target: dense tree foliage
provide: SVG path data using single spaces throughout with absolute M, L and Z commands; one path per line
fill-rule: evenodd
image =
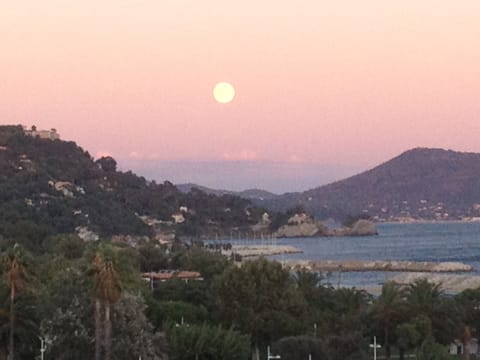
M 243 262 L 239 268 L 220 255 L 197 248 L 178 245 L 169 249 L 148 243 L 137 248 L 132 248 L 110 244 L 79 243 L 77 237 L 57 235 L 48 239 L 47 250 L 34 257 L 18 244 L 6 249 L 2 255 L 5 260 L 0 285 L 0 359 L 5 359 L 10 352 L 17 359 L 32 358 L 38 354 L 41 338 L 47 342 L 46 355 L 51 358 L 62 359 L 95 358 L 96 342 L 100 345 L 97 352 L 98 359 L 128 359 L 140 356 L 144 359 L 162 359 L 168 355 L 172 359 L 249 359 L 252 353 L 264 359 L 267 346 L 285 359 L 304 359 L 311 355 L 313 359 L 363 359 L 368 357 L 369 345 L 374 335 L 382 346 L 381 353 L 388 358 L 396 354 L 401 358 L 414 353 L 420 358 L 442 359 L 447 345 L 454 339 L 465 341 L 478 333 L 478 309 L 480 290 L 469 290 L 454 297 L 444 294 L 439 286 L 422 280 L 403 287 L 391 282 L 385 283 L 380 295 L 375 298 L 360 290 L 332 287 L 321 274 L 306 272 L 290 273 L 278 263 L 261 259 Z M 206 274 L 203 281 L 172 280 L 151 285 L 141 280 L 140 273 L 147 263 L 155 272 L 167 264 L 173 269 L 194 270 Z M 144 262 L 149 248 L 161 260 Z M 438 357 L 428 357 L 431 351 Z
M 305 302 L 301 294 L 295 286 L 289 273 L 283 269 L 280 264 L 261 259 L 257 261 L 247 261 L 241 268 L 233 267 L 227 269 L 219 279 L 215 290 L 219 313 L 223 322 L 227 325 L 231 325 L 245 333 L 251 334 L 253 343 L 256 347 L 270 343 L 284 336 L 292 335 L 298 332 L 302 327 L 301 319 L 306 309 Z
M 250 342 L 249 337 L 231 329 L 226 330 L 219 326 L 201 325 L 182 325 L 176 324 L 168 329 L 168 340 L 171 347 L 172 356 L 172 360 L 197 360 L 201 359 L 222 360 L 239 360 L 248 359 L 250 352 Z

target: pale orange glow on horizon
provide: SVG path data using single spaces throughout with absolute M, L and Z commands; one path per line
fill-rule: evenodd
M 289 1 L 162 0 L 107 0 L 103 1 L 19 0 L 0 5 L 0 123 L 19 123 L 57 128 L 63 138 L 74 140 L 92 153 L 110 153 L 119 159 L 144 158 L 162 160 L 226 160 L 225 154 L 231 154 L 232 158 L 261 159 L 290 162 L 357 164 L 373 165 L 411 147 L 424 146 L 479 152 L 480 116 L 480 45 L 480 2 L 476 0 L 438 0 L 387 2 L 383 0 L 307 1 L 301 3 Z M 220 106 L 212 100 L 212 85 L 219 79 L 228 79 L 242 95 L 226 106 Z

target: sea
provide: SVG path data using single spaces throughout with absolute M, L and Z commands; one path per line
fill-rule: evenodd
M 471 265 L 475 269 L 472 275 L 480 275 L 480 222 L 449 222 L 437 223 L 409 223 L 377 224 L 378 235 L 363 237 L 326 237 L 312 238 L 276 239 L 277 245 L 289 245 L 299 248 L 303 253 L 280 255 L 271 257 L 280 261 L 285 260 L 394 260 L 444 262 L 460 262 Z M 380 285 L 398 274 L 394 272 L 336 272 L 325 275 L 325 281 L 330 283 L 334 286 L 340 286 L 366 288 Z

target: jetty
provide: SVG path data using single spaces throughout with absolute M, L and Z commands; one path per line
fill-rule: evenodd
M 324 260 L 322 261 L 289 261 L 285 264 L 293 270 L 304 270 L 318 272 L 331 272 L 335 271 L 344 272 L 364 272 L 368 271 L 393 272 L 423 272 L 440 273 L 463 272 L 470 272 L 474 270 L 472 266 L 458 262 L 425 262 L 403 261 L 373 261 L 351 260 Z
M 222 254 L 229 256 L 233 253 L 239 255 L 243 258 L 251 257 L 268 256 L 286 254 L 302 253 L 302 250 L 292 246 L 282 245 L 233 245 L 231 249 L 227 250 L 222 250 Z

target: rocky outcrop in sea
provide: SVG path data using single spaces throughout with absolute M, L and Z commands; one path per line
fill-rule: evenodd
M 361 219 L 357 221 L 350 227 L 343 227 L 336 229 L 329 229 L 321 222 L 316 220 L 312 217 L 305 214 L 296 214 L 289 219 L 287 224 L 282 226 L 276 231 L 275 236 L 279 238 L 313 237 L 342 236 L 369 236 L 378 234 L 375 224 L 369 220 Z

